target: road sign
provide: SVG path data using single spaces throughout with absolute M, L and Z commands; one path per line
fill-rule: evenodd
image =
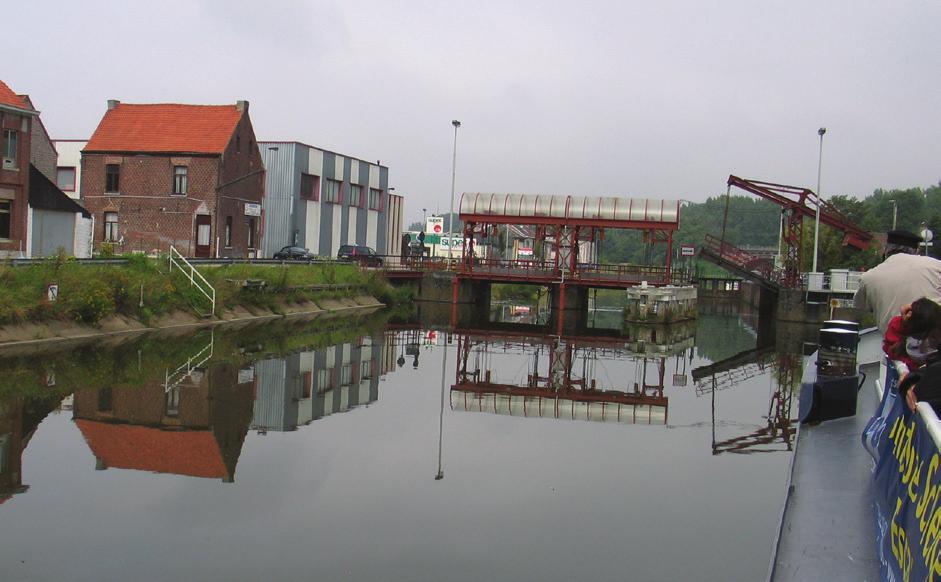
M 432 216 L 427 218 L 426 223 L 426 234 L 432 234 L 441 235 L 443 232 L 443 217 Z
M 441 236 L 436 234 L 425 235 L 425 241 L 424 241 L 426 245 L 433 245 L 440 244 L 441 240 Z
M 682 244 L 680 250 L 681 256 L 695 256 L 695 245 L 691 244 Z

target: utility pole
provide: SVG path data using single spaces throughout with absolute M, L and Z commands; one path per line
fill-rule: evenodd
M 818 255 L 819 231 L 821 204 L 822 206 L 821 181 L 822 157 L 823 141 L 823 137 L 827 130 L 824 126 L 818 129 L 819 140 L 820 139 L 818 164 L 817 197 L 817 203 L 814 236 L 814 243 L 812 267 L 812 272 L 817 273 Z
M 458 128 L 462 127 L 460 120 L 452 120 L 452 125 L 454 128 L 454 140 L 452 166 L 452 177 L 449 222 L 448 237 L 449 237 L 448 266 L 450 271 L 453 252 L 452 252 L 451 243 L 453 239 L 454 200 L 455 191 L 456 169 L 456 152 Z

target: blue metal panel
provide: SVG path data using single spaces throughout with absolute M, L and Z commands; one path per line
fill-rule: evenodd
M 343 183 L 342 187 L 343 191 L 347 193 L 343 202 L 335 211 L 341 211 L 340 230 L 340 245 L 344 244 L 348 240 L 349 232 L 349 212 L 350 198 L 349 194 L 351 191 L 351 170 L 352 160 L 349 158 L 343 158 L 343 175 L 342 179 Z M 334 254 L 338 249 L 333 249 Z
M 379 181 L 380 187 L 387 199 L 382 211 L 378 215 L 376 229 L 377 227 L 377 254 L 388 254 L 387 241 L 387 235 L 391 203 L 388 199 L 389 195 L 388 190 L 388 168 L 380 167 Z

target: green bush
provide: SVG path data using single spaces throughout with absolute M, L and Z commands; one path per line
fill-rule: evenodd
M 78 291 L 68 299 L 68 308 L 70 312 L 77 321 L 88 324 L 94 324 L 115 311 L 115 303 L 112 295 L 106 287 L 99 282 Z

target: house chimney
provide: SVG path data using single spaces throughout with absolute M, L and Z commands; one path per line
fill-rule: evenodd
M 243 113 L 247 113 L 249 108 L 249 102 L 246 100 L 239 100 L 236 104 L 237 110 Z
M 120 103 L 120 101 L 115 99 L 109 99 L 107 102 L 108 109 L 111 110 L 116 108 Z

